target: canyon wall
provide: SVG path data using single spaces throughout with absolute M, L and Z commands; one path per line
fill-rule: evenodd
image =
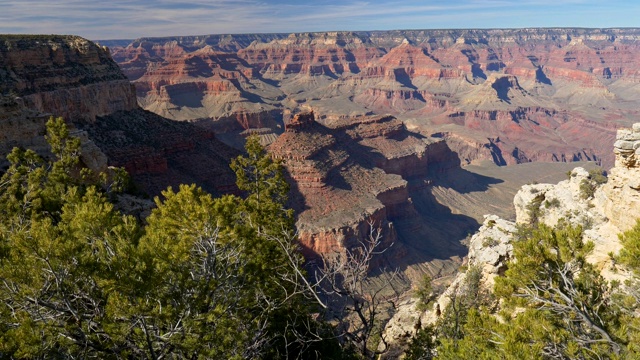
M 186 123 L 178 123 L 139 108 L 134 87 L 113 60 L 108 49 L 80 37 L 59 35 L 0 35 L 0 170 L 8 165 L 4 157 L 15 146 L 33 148 L 46 157 L 48 146 L 44 140 L 45 124 L 50 116 L 63 117 L 70 127 L 72 135 L 80 137 L 82 144 L 82 160 L 86 166 L 102 172 L 108 166 L 124 166 L 141 189 L 151 195 L 157 195 L 167 186 L 195 182 L 212 192 L 217 194 L 235 191 L 233 172 L 228 168 L 229 159 L 239 153 L 219 142 L 210 132 Z
M 380 230 L 385 248 L 393 245 L 393 257 L 406 255 L 406 246 L 412 243 L 419 243 L 436 257 L 438 247 L 429 247 L 429 243 L 451 244 L 452 251 L 460 247 L 455 245 L 456 239 L 445 239 L 431 234 L 424 218 L 435 215 L 414 206 L 412 199 L 429 196 L 428 179 L 435 173 L 459 165 L 458 159 L 440 139 L 422 138 L 406 129 L 402 122 L 391 116 L 373 116 L 334 120 L 318 120 L 311 112 L 298 114 L 285 124 L 285 131 L 267 148 L 274 158 L 283 162 L 292 186 L 290 205 L 296 210 L 299 238 L 305 255 L 310 258 L 320 254 L 338 253 L 361 245 L 368 237 L 371 231 Z
M 426 30 L 224 35 L 139 39 L 126 46 L 112 46 L 113 57 L 136 86 L 138 100 L 144 108 L 175 120 L 197 120 L 199 124 L 223 132 L 269 127 L 281 132 L 280 113 L 313 110 L 319 120 L 390 114 L 405 122 L 410 130 L 429 136 L 433 134 L 453 134 L 444 138 L 464 163 L 488 159 L 502 165 L 534 161 L 562 161 L 593 160 L 607 167 L 614 164 L 610 150 L 618 127 L 630 125 L 638 115 L 637 102 L 640 97 L 640 29 L 504 29 L 500 30 Z
M 468 256 L 465 262 L 470 266 L 478 266 L 481 270 L 481 287 L 492 289 L 496 277 L 502 276 L 507 269 L 507 264 L 513 257 L 513 241 L 517 238 L 518 224 L 530 224 L 534 215 L 537 221 L 553 227 L 561 220 L 584 227 L 584 242 L 593 242 L 594 248 L 586 260 L 595 265 L 605 279 L 624 283 L 631 274 L 610 255 L 617 255 L 621 248 L 618 234 L 631 229 L 640 218 L 640 122 L 631 127 L 618 130 L 612 152 L 615 157 L 615 166 L 610 169 L 606 183 L 594 183 L 594 175 L 579 166 L 568 174 L 568 179 L 555 184 L 532 184 L 523 186 L 513 199 L 516 211 L 516 221 L 505 220 L 493 215 L 486 215 L 481 227 L 470 239 Z M 464 291 L 465 272 L 460 272 L 453 278 L 436 299 L 433 307 L 419 311 L 417 298 L 407 299 L 399 306 L 399 310 L 386 326 L 386 334 L 395 347 L 401 349 L 418 328 L 415 324 L 434 324 L 455 295 Z M 584 184 L 593 184 L 590 192 Z
M 45 113 L 52 113 L 70 120 L 95 121 L 96 116 L 108 115 L 114 112 L 132 110 L 138 107 L 133 87 L 111 58 L 108 50 L 78 36 L 45 36 L 3 35 L 0 44 L 0 90 L 2 94 L 20 97 L 27 108 Z

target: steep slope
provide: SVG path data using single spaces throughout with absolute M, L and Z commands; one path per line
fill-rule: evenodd
M 34 147 L 44 155 L 46 147 L 42 140 L 46 120 L 51 116 L 62 116 L 72 127 L 72 132 L 83 140 L 83 160 L 87 166 L 101 171 L 109 165 L 124 166 L 131 174 L 135 182 L 150 195 L 156 195 L 168 185 L 196 182 L 214 193 L 226 192 L 234 189 L 234 177 L 228 165 L 229 158 L 239 153 L 216 140 L 213 134 L 186 123 L 178 123 L 145 111 L 138 107 L 134 88 L 112 59 L 108 50 L 78 36 L 36 35 L 1 35 L 0 40 L 0 85 L 2 110 L 0 114 L 0 156 L 4 157 L 14 146 Z
M 594 249 L 587 260 L 595 265 L 606 279 L 624 281 L 629 274 L 616 265 L 610 254 L 617 254 L 621 247 L 618 234 L 632 228 L 640 217 L 640 132 L 640 123 L 635 123 L 632 128 L 618 130 L 613 151 L 615 155 L 615 166 L 610 170 L 607 182 L 601 185 L 595 182 L 594 175 L 579 166 L 569 173 L 569 179 L 553 184 L 533 184 L 523 186 L 513 199 L 516 212 L 516 221 L 505 220 L 493 215 L 486 215 L 483 224 L 470 240 L 467 264 L 480 267 L 482 274 L 481 285 L 489 289 L 495 283 L 494 279 L 504 273 L 507 262 L 513 256 L 511 243 L 517 230 L 517 224 L 529 224 L 534 216 L 539 222 L 555 227 L 561 219 L 584 228 L 585 241 L 594 242 Z M 387 326 L 387 334 L 399 343 L 406 339 L 407 335 L 415 332 L 414 323 L 434 323 L 438 318 L 437 309 L 444 309 L 450 301 L 451 297 L 465 280 L 465 273 L 459 273 L 437 299 L 433 309 L 422 312 L 417 309 L 415 299 L 409 300 L 402 305 L 402 309 Z

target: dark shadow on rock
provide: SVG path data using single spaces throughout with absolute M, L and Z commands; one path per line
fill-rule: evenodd
M 104 117 L 98 117 L 94 123 L 75 125 L 86 131 L 94 142 L 109 159 L 109 166 L 125 167 L 136 185 L 150 196 L 160 195 L 160 192 L 170 186 L 177 191 L 179 185 L 194 183 L 216 196 L 229 193 L 239 193 L 235 183 L 235 175 L 229 166 L 230 159 L 237 156 L 239 152 L 218 141 L 213 133 L 189 123 L 170 120 L 153 113 L 139 109 L 131 111 L 120 111 Z
M 438 174 L 433 180 L 433 184 L 451 189 L 461 194 L 465 194 L 473 192 L 486 191 L 488 190 L 490 185 L 498 184 L 504 182 L 503 180 L 478 174 L 468 171 L 463 168 L 453 168 L 442 174 Z
M 208 64 L 201 58 L 197 56 L 191 56 L 186 63 L 196 68 L 199 71 L 195 74 L 198 77 L 202 77 L 207 78 L 213 76 L 213 72 L 209 64 Z M 220 64 L 225 64 L 225 62 L 220 62 Z M 230 70 L 236 70 L 234 69 L 227 69 Z M 225 65 L 220 65 L 223 66 Z
M 495 88 L 498 98 L 503 101 L 510 104 L 510 99 L 508 95 L 509 90 L 511 87 L 510 79 L 506 77 L 503 77 L 496 79 L 494 83 L 491 85 L 494 90 Z
M 192 91 L 186 93 L 180 94 L 171 94 L 170 86 L 167 90 L 171 99 L 172 103 L 177 106 L 182 107 L 198 108 L 203 106 L 202 101 L 204 98 L 204 93 L 197 89 L 196 85 L 188 85 L 186 84 L 182 86 L 188 86 L 192 88 Z
M 539 66 L 536 70 L 536 81 L 543 84 L 552 85 L 552 83 L 551 81 L 546 75 L 543 71 L 542 67 Z
M 406 246 L 420 252 L 424 256 L 435 259 L 448 259 L 456 256 L 461 257 L 465 256 L 469 250 L 461 243 L 469 234 L 474 232 L 481 226 L 473 218 L 460 214 L 453 214 L 447 206 L 440 204 L 431 193 L 430 189 L 426 188 L 419 191 L 412 191 L 410 195 L 418 216 L 393 219 L 400 241 Z
M 394 74 L 396 81 L 403 85 L 404 86 L 411 89 L 416 90 L 417 88 L 412 82 L 410 77 L 406 72 L 404 69 L 394 69 Z
M 472 64 L 471 70 L 472 72 L 473 77 L 480 78 L 486 80 L 487 78 L 487 76 L 481 68 L 479 64 Z
M 350 162 L 349 160 L 342 166 L 333 169 L 328 173 L 327 177 L 326 184 L 334 188 L 339 189 L 345 190 L 349 191 L 353 189 L 350 183 L 346 181 L 345 177 L 342 173 L 341 169 L 344 165 L 345 167 L 353 166 L 353 164 L 349 164 Z
M 306 210 L 310 208 L 307 203 L 305 198 L 300 191 L 300 189 L 297 182 L 295 182 L 286 168 L 283 168 L 284 170 L 285 179 L 290 186 L 289 191 L 288 197 L 287 206 L 295 211 L 296 216 Z
M 487 71 L 500 71 L 506 66 L 504 63 L 500 62 L 490 62 L 492 63 L 488 63 L 486 67 Z
M 505 166 L 507 165 L 506 161 L 503 156 L 501 150 L 492 140 L 489 144 L 485 144 L 485 146 L 489 147 L 491 153 L 492 159 L 495 164 L 499 166 Z

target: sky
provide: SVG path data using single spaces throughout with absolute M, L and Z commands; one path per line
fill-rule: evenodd
M 0 0 L 0 33 L 47 34 L 68 34 L 79 35 L 92 40 L 127 39 L 147 37 L 214 34 L 337 31 L 412 29 L 492 28 L 555 27 L 640 27 L 640 0 L 404 0 L 188 0 Z

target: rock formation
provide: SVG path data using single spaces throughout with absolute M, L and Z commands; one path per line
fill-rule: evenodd
M 383 238 L 387 246 L 409 236 L 406 226 L 396 230 L 396 220 L 418 219 L 420 215 L 409 198 L 411 192 L 425 191 L 424 187 L 413 191 L 408 184 L 415 179 L 424 182 L 431 168 L 449 161 L 453 167 L 457 164 L 454 155 L 432 157 L 433 152 L 443 143 L 439 139 L 421 139 L 408 131 L 400 121 L 390 116 L 380 116 L 318 122 L 312 112 L 298 114 L 285 125 L 285 131 L 268 148 L 275 159 L 282 160 L 294 188 L 291 199 L 291 205 L 298 213 L 297 226 L 301 243 L 308 256 L 338 252 L 357 246 L 367 237 L 372 226 L 383 230 Z
M 562 219 L 572 224 L 582 226 L 585 230 L 585 241 L 592 241 L 595 245 L 592 253 L 587 260 L 595 264 L 605 278 L 624 281 L 627 275 L 623 269 L 617 269 L 610 255 L 618 252 L 621 247 L 617 234 L 632 228 L 640 217 L 640 162 L 637 161 L 640 147 L 640 123 L 635 123 L 631 129 L 619 129 L 614 146 L 615 166 L 610 170 L 606 184 L 599 185 L 593 181 L 594 174 L 580 167 L 576 168 L 569 174 L 569 178 L 556 184 L 538 184 L 526 185 L 515 195 L 516 222 L 508 221 L 493 215 L 487 215 L 483 224 L 476 234 L 470 240 L 467 264 L 471 266 L 479 266 L 482 272 L 482 285 L 490 289 L 493 285 L 495 277 L 506 271 L 506 263 L 512 256 L 512 248 L 510 244 L 516 231 L 516 224 L 533 222 L 532 216 L 539 222 L 554 226 Z M 413 325 L 417 323 L 435 323 L 437 319 L 435 307 L 423 313 L 417 309 L 415 298 L 404 302 L 401 310 L 387 325 L 386 334 L 399 343 L 406 340 L 415 330 Z M 465 273 L 459 273 L 437 299 L 436 306 L 443 310 L 449 302 L 451 292 L 458 291 L 465 278 Z M 594 186 L 591 193 L 587 187 L 588 183 Z
M 54 113 L 67 119 L 81 119 L 89 122 L 94 121 L 96 117 L 110 114 L 116 111 L 128 111 L 137 107 L 133 87 L 111 58 L 108 51 L 85 39 L 74 36 L 44 36 L 2 35 L 3 41 L 0 45 L 0 93 L 20 97 L 26 108 L 46 113 Z
M 9 49 L 3 57 L 2 108 L 0 115 L 2 156 L 14 146 L 37 147 L 43 152 L 47 146 L 42 140 L 45 120 L 50 116 L 66 116 L 72 132 L 83 139 L 84 163 L 98 170 L 111 166 L 122 166 L 130 173 L 135 183 L 149 195 L 157 195 L 164 188 L 182 183 L 195 183 L 215 194 L 235 192 L 234 176 L 228 166 L 229 160 L 240 153 L 218 141 L 217 136 L 235 145 L 241 145 L 243 136 L 258 134 L 274 157 L 284 160 L 293 188 L 291 204 L 297 211 L 299 232 L 308 255 L 344 251 L 366 237 L 372 226 L 384 230 L 385 245 L 394 247 L 393 255 L 415 265 L 437 257 L 437 268 L 455 269 L 462 248 L 458 241 L 478 224 L 472 219 L 461 215 L 452 215 L 431 195 L 429 178 L 458 165 L 458 160 L 442 139 L 428 138 L 409 131 L 401 121 L 392 116 L 325 116 L 316 120 L 313 114 L 299 114 L 293 118 L 285 114 L 281 123 L 269 117 L 268 109 L 259 116 L 249 111 L 214 121 L 219 133 L 214 134 L 207 124 L 173 121 L 136 107 L 133 89 L 118 70 L 105 49 L 77 37 L 61 36 L 6 37 L 5 46 Z M 186 88 L 183 100 L 188 101 L 189 89 L 195 86 L 215 98 L 226 92 L 250 99 L 239 84 L 260 79 L 260 75 L 236 55 L 222 52 L 225 48 L 211 44 L 196 48 L 174 43 L 160 48 L 146 41 L 139 44 L 141 57 L 179 56 L 175 61 L 141 75 L 150 81 L 148 91 L 166 92 L 174 100 Z M 173 84 L 163 83 L 164 70 L 183 74 Z M 192 81 L 201 69 L 208 69 L 215 77 Z M 24 66 L 15 59 L 32 56 L 33 66 Z M 445 218 L 456 226 L 443 230 L 437 225 Z M 231 130 L 242 130 L 237 138 L 223 137 Z M 111 98 L 110 91 L 115 88 L 122 90 Z M 92 105 L 97 108 L 84 113 L 84 108 Z
M 637 107 L 628 106 L 628 101 L 638 101 L 640 77 L 640 31 L 636 29 L 516 29 L 512 30 L 429 30 L 238 35 L 142 39 L 112 49 L 114 57 L 136 86 L 138 99 L 144 108 L 173 119 L 199 121 L 201 125 L 225 132 L 268 127 L 278 133 L 282 112 L 313 109 L 318 119 L 341 119 L 361 116 L 390 114 L 406 123 L 413 130 L 428 136 L 439 133 L 454 134 L 449 148 L 462 154 L 462 163 L 488 159 L 502 165 L 534 161 L 561 161 L 594 160 L 608 167 L 614 164 L 610 150 L 617 127 L 630 125 L 638 113 Z
M 187 123 L 178 123 L 145 111 L 138 107 L 134 88 L 112 59 L 108 50 L 78 36 L 36 35 L 1 35 L 0 40 L 0 153 L 2 160 L 0 166 L 5 167 L 4 157 L 14 146 L 31 147 L 46 156 L 47 146 L 42 137 L 45 131 L 44 125 L 50 116 L 65 118 L 71 128 L 71 133 L 82 140 L 83 161 L 88 167 L 101 171 L 111 165 L 125 167 L 142 190 L 155 196 L 168 185 L 196 182 L 215 194 L 235 191 L 233 174 L 228 167 L 229 159 L 239 153 L 216 140 L 212 133 Z

